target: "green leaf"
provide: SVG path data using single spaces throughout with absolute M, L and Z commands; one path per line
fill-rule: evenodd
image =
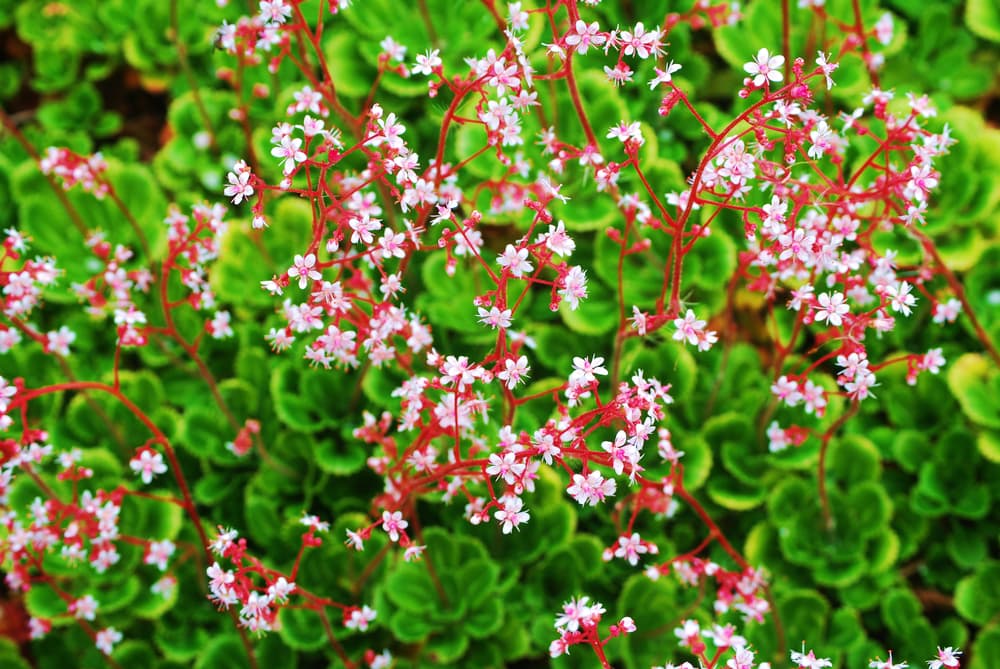
M 398 607 L 413 614 L 418 614 L 426 610 L 429 602 L 437 602 L 439 598 L 425 564 L 413 563 L 407 563 L 402 565 L 386 578 L 386 589 L 389 599 Z
M 121 666 L 126 667 L 152 667 L 156 659 L 152 649 L 147 642 L 129 639 L 124 641 L 114 649 L 112 656 L 115 661 Z
M 185 521 L 184 513 L 180 506 L 134 496 L 128 496 L 123 500 L 121 516 L 121 531 L 126 534 L 143 537 L 155 540 L 176 539 Z
M 971 651 L 972 663 L 969 669 L 1000 669 L 1000 627 L 993 625 L 982 630 L 977 637 Z
M 799 514 L 800 510 L 807 506 L 812 506 L 812 501 L 815 490 L 808 485 L 805 481 L 799 478 L 789 478 L 778 485 L 771 495 L 768 501 L 768 512 L 772 522 L 779 527 L 791 524 Z
M 980 433 L 977 437 L 977 444 L 980 454 L 988 461 L 995 464 L 1000 464 L 1000 432 L 989 430 Z
M 98 601 L 100 601 L 100 612 L 105 613 L 112 613 L 130 606 L 139 595 L 142 588 L 138 576 L 132 575 L 123 580 L 115 583 L 110 588 L 103 588 L 97 596 Z
M 166 658 L 190 666 L 191 662 L 206 645 L 209 638 L 208 631 L 197 626 L 190 627 L 180 624 L 176 621 L 169 622 L 165 619 L 160 619 L 156 623 L 153 639 L 156 646 Z
M 945 546 L 949 555 L 958 566 L 964 569 L 972 569 L 987 559 L 989 548 L 986 537 L 976 528 L 969 527 L 956 522 L 951 527 L 946 537 Z
M 245 521 L 248 534 L 262 545 L 270 545 L 277 541 L 282 523 L 281 516 L 278 511 L 278 501 L 274 497 L 258 493 L 247 487 L 244 508 Z
M 61 626 L 73 624 L 73 619 L 67 615 L 67 605 L 51 587 L 44 583 L 35 583 L 25 597 L 25 607 L 31 616 L 52 621 L 54 626 Z
M 6 637 L 0 637 L 0 665 L 7 669 L 31 669 L 31 665 L 25 660 L 16 644 L 10 639 Z
M 154 593 L 148 587 L 144 587 L 130 606 L 129 612 L 139 618 L 150 620 L 154 620 L 161 617 L 178 602 L 179 586 L 170 589 L 166 597 L 160 594 Z
M 612 331 L 619 324 L 619 315 L 617 305 L 609 288 L 599 281 L 591 281 L 588 286 L 589 297 L 580 301 L 576 310 L 572 309 L 566 300 L 560 304 L 559 313 L 563 321 L 570 330 L 589 336 L 599 336 Z
M 193 490 L 193 496 L 199 504 L 210 507 L 215 506 L 228 496 L 240 485 L 240 481 L 229 475 L 213 472 L 200 477 L 194 485 Z
M 477 560 L 460 567 L 457 574 L 461 589 L 459 595 L 468 605 L 471 609 L 486 601 L 495 590 L 500 574 L 500 569 L 497 564 L 489 560 Z
M 778 609 L 789 639 L 820 639 L 825 636 L 826 624 L 830 609 L 829 603 L 819 592 L 812 590 L 796 590 L 778 597 Z
M 708 481 L 707 490 L 710 498 L 717 504 L 727 509 L 735 511 L 745 511 L 761 505 L 768 498 L 768 489 L 762 485 L 751 485 L 727 475 L 723 476 L 716 475 Z
M 870 440 L 863 436 L 855 434 L 851 434 L 836 439 L 830 444 L 828 454 L 828 464 L 830 476 L 844 484 L 847 489 L 864 482 L 876 480 L 881 476 L 881 458 L 877 448 Z
M 452 665 L 464 655 L 469 647 L 469 637 L 463 634 L 443 633 L 432 636 L 425 648 L 434 662 L 444 665 Z
M 414 611 L 401 609 L 394 612 L 390 618 L 389 625 L 395 637 L 404 643 L 415 643 L 424 640 L 433 629 L 427 618 Z
M 955 607 L 960 615 L 970 621 L 982 625 L 991 619 L 1000 609 L 1000 562 L 990 561 L 980 565 L 974 574 L 962 579 L 957 585 L 955 592 Z
M 830 629 L 827 641 L 834 648 L 845 649 L 864 639 L 864 629 L 855 610 L 847 608 L 839 608 L 833 614 L 830 621 Z
M 864 560 L 855 559 L 842 562 L 829 562 L 817 565 L 813 570 L 813 575 L 816 582 L 821 585 L 839 588 L 844 588 L 856 582 L 863 577 L 868 568 Z
M 187 408 L 184 413 L 178 441 L 189 453 L 201 458 L 206 458 L 217 464 L 237 464 L 240 458 L 226 449 L 225 444 L 236 437 L 223 416 L 215 406 L 195 405 Z
M 922 608 L 918 599 L 909 589 L 897 588 L 890 592 L 883 598 L 881 608 L 883 619 L 889 628 L 896 636 L 905 637 L 916 621 L 922 618 Z
M 870 543 L 870 553 L 869 558 L 871 563 L 870 571 L 873 575 L 887 572 L 897 563 L 900 554 L 901 542 L 898 535 L 892 531 L 887 529 L 874 536 Z
M 965 7 L 965 23 L 969 30 L 980 37 L 995 42 L 1000 42 L 1000 6 L 993 0 L 967 0 Z
M 325 636 L 323 625 L 319 614 L 315 611 L 303 608 L 282 607 L 279 613 L 279 620 L 281 624 L 279 631 L 282 640 L 290 647 L 297 650 L 317 650 L 329 643 Z
M 921 464 L 930 458 L 932 450 L 926 435 L 919 431 L 903 429 L 897 433 L 892 443 L 893 455 L 906 472 L 913 473 L 918 472 Z
M 347 440 L 339 438 L 321 440 L 314 444 L 312 454 L 318 467 L 323 471 L 338 476 L 345 476 L 356 473 L 364 468 L 367 454 L 364 445 L 357 440 Z
M 567 203 L 555 202 L 550 205 L 555 219 L 563 221 L 567 230 L 573 232 L 596 231 L 600 233 L 618 221 L 621 214 L 610 197 L 599 197 L 581 189 Z M 566 193 L 565 189 L 561 192 Z
M 494 593 L 467 616 L 465 627 L 467 634 L 476 639 L 483 639 L 499 631 L 503 624 L 504 612 L 503 602 L 498 593 Z
M 709 478 L 713 463 L 712 449 L 701 436 L 689 439 L 684 442 L 683 472 L 684 476 L 684 487 L 691 491 L 699 489 Z
M 673 620 L 681 611 L 675 583 L 668 579 L 659 579 L 653 582 L 639 573 L 627 579 L 618 599 L 617 612 L 619 616 L 631 616 L 639 630 L 655 630 L 661 628 L 665 621 Z M 646 669 L 663 660 L 663 636 L 637 633 L 628 635 L 620 640 L 622 656 L 628 669 Z
M 304 369 L 296 362 L 283 360 L 270 379 L 270 390 L 274 408 L 280 420 L 290 427 L 301 432 L 312 433 L 335 424 L 336 420 L 331 411 L 312 398 L 323 397 L 344 397 L 346 393 L 345 385 L 347 377 L 344 373 Z
M 622 371 L 630 373 L 642 370 L 647 378 L 656 378 L 664 384 L 670 384 L 670 393 L 678 405 L 682 405 L 684 400 L 690 398 L 695 389 L 698 378 L 699 367 L 690 351 L 681 344 L 671 341 L 665 342 L 654 348 L 647 347 L 643 341 L 638 339 L 630 339 L 626 341 L 622 358 Z
M 248 664 L 248 659 L 240 639 L 235 636 L 228 635 L 217 637 L 210 641 L 199 654 L 197 660 L 194 665 L 194 669 L 244 669 Z
M 542 555 L 563 545 L 573 533 L 577 519 L 576 512 L 565 497 L 560 497 L 556 503 L 545 503 L 540 497 L 534 500 L 528 499 L 531 504 L 527 509 L 531 516 L 529 522 L 521 526 L 510 535 L 505 537 L 498 550 L 499 556 L 506 561 L 518 564 L 531 563 Z
M 1000 429 L 1000 372 L 983 355 L 968 353 L 963 355 L 950 366 L 946 377 L 948 385 L 967 417 L 975 423 L 994 429 Z
M 337 94 L 353 98 L 362 98 L 369 92 L 374 75 L 373 68 L 365 66 L 360 57 L 359 46 L 364 42 L 358 39 L 351 31 L 324 31 L 322 47 L 331 76 L 336 85 Z M 426 92 L 426 85 L 420 87 L 422 92 Z
M 866 482 L 856 486 L 850 490 L 846 499 L 852 524 L 852 529 L 865 537 L 873 536 L 887 526 L 892 514 L 892 503 L 884 488 L 876 482 Z

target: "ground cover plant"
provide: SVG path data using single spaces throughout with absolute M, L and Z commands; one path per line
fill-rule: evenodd
M 0 1 L 0 123 L 0 470 L 3 667 L 591 667 L 715 669 L 932 666 L 989 669 L 1000 666 L 1000 371 L 1000 176 L 997 91 L 1000 15 L 989 1 L 911 3 L 903 0 L 607 1 L 178 0 Z

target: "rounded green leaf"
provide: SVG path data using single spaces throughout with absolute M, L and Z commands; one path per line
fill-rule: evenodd
M 228 635 L 214 638 L 199 652 L 197 660 L 194 665 L 194 669 L 244 669 L 248 664 L 248 659 L 240 639 L 235 636 Z
M 992 0 L 967 0 L 965 7 L 965 22 L 970 31 L 982 38 L 995 42 L 1000 42 L 1000 6 Z
M 287 607 L 281 607 L 279 614 L 279 620 L 281 624 L 279 631 L 281 638 L 290 647 L 299 650 L 317 650 L 329 643 L 326 638 L 322 621 L 319 614 L 311 609 Z
M 969 419 L 980 425 L 994 429 L 1000 429 L 1000 373 L 992 363 L 980 354 L 967 353 L 963 355 L 950 366 L 947 373 L 948 386 Z
M 984 624 L 992 618 L 1000 608 L 1000 562 L 992 561 L 980 565 L 974 574 L 962 579 L 958 584 L 955 591 L 955 607 L 960 615 L 970 621 L 979 624 Z

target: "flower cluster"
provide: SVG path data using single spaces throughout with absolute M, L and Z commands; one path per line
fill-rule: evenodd
M 123 501 L 130 491 L 125 488 L 91 490 L 85 486 L 94 476 L 94 469 L 82 464 L 83 454 L 79 448 L 57 451 L 45 431 L 23 428 L 18 439 L 0 437 L 0 500 L 6 507 L 9 492 L 24 479 L 39 481 L 42 474 L 51 469 L 58 481 L 72 482 L 73 493 L 68 499 L 44 488 L 47 499 L 37 498 L 22 512 L 8 508 L 2 519 L 6 537 L 0 545 L 0 560 L 5 566 L 5 584 L 11 590 L 25 593 L 37 586 L 51 589 L 66 606 L 63 616 L 80 621 L 102 652 L 110 654 L 114 645 L 122 640 L 122 634 L 113 627 L 97 630 L 86 624 L 96 620 L 100 612 L 100 601 L 91 594 L 76 595 L 62 588 L 58 582 L 48 577 L 42 567 L 43 561 L 53 559 L 68 569 L 84 563 L 96 574 L 104 574 L 121 560 L 123 543 L 142 546 L 144 564 L 154 566 L 159 573 L 166 573 L 177 546 L 172 540 L 130 536 L 123 533 L 120 524 Z M 4 419 L 0 431 L 6 432 L 14 425 L 7 414 L 30 400 L 31 391 L 24 391 L 19 378 L 12 384 L 0 376 L 0 419 Z M 52 629 L 53 618 L 31 618 L 28 623 L 31 638 L 42 638 Z M 153 584 L 150 590 L 165 598 L 170 597 L 175 581 L 168 573 Z

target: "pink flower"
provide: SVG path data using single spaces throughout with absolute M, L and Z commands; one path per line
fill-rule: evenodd
M 522 510 L 523 506 L 523 502 L 519 497 L 510 496 L 501 498 L 501 506 L 500 510 L 494 513 L 495 519 L 502 524 L 502 534 L 510 534 L 512 529 L 528 521 L 530 516 L 528 512 Z
M 954 298 L 949 298 L 947 302 L 935 304 L 934 309 L 933 322 L 940 324 L 947 322 L 951 323 L 955 321 L 962 310 L 961 302 Z
M 533 270 L 533 266 L 528 259 L 529 253 L 526 248 L 517 249 L 509 243 L 502 254 L 498 256 L 497 262 L 500 266 L 508 271 L 515 277 L 520 278 Z
M 635 566 L 638 564 L 639 556 L 649 552 L 649 548 L 641 539 L 639 533 L 634 533 L 630 536 L 624 536 L 619 537 L 614 553 L 615 557 L 626 559 L 630 565 Z
M 163 456 L 158 452 L 150 448 L 143 448 L 129 461 L 130 468 L 135 472 L 141 475 L 141 479 L 143 483 L 148 485 L 152 480 L 154 476 L 165 473 L 167 468 L 163 461 Z
M 561 298 L 566 300 L 569 305 L 571 310 L 577 310 L 580 299 L 586 299 L 588 295 L 586 273 L 580 266 L 572 266 L 562 282 L 562 285 L 558 292 Z
M 234 332 L 230 324 L 231 316 L 228 311 L 217 311 L 207 326 L 208 333 L 215 339 L 225 339 L 233 336 Z
M 942 649 L 938 647 L 937 652 L 937 656 L 934 660 L 928 661 L 928 669 L 942 669 L 943 667 L 949 669 L 957 669 L 960 665 L 958 658 L 962 653 L 960 650 L 949 647 Z
M 528 360 L 526 356 L 522 355 L 515 360 L 512 358 L 507 358 L 504 362 L 504 368 L 496 375 L 499 380 L 504 382 L 508 389 L 512 389 L 526 380 L 529 372 Z
M 434 49 L 416 57 L 416 63 L 411 71 L 416 74 L 431 75 L 434 70 L 441 67 L 442 61 L 439 55 L 439 50 Z
M 832 662 L 828 659 L 824 658 L 816 658 L 813 651 L 811 649 L 807 654 L 804 652 L 790 651 L 790 657 L 791 661 L 797 664 L 800 669 L 821 669 L 832 666 Z
M 505 329 L 510 327 L 512 311 L 509 309 L 501 310 L 494 305 L 488 310 L 479 306 L 478 313 L 481 324 L 489 325 L 492 329 Z
M 761 87 L 767 82 L 779 82 L 783 80 L 783 75 L 780 69 L 785 64 L 785 58 L 781 55 L 771 55 L 767 48 L 761 48 L 754 59 L 744 65 L 744 70 L 753 77 L 753 85 L 757 87 Z
M 362 608 L 353 607 L 344 611 L 344 626 L 348 629 L 356 629 L 363 632 L 367 630 L 370 622 L 376 618 L 377 612 L 365 604 Z
M 888 654 L 888 660 L 884 661 L 880 659 L 872 660 L 869 664 L 870 669 L 906 669 L 909 665 L 905 662 L 894 663 L 891 650 Z
M 232 202 L 237 205 L 254 194 L 254 188 L 249 182 L 252 176 L 249 168 L 243 169 L 242 170 L 237 168 L 237 172 L 228 172 L 227 179 L 230 185 L 226 186 L 224 190 L 224 196 L 232 198 Z
M 108 627 L 97 632 L 95 640 L 97 648 L 106 655 L 111 655 L 114 645 L 120 642 L 123 638 L 122 634 L 113 627 Z
M 95 619 L 96 612 L 98 607 L 98 602 L 89 594 L 68 604 L 68 611 L 76 618 L 91 621 Z
M 830 325 L 840 327 L 843 322 L 843 316 L 849 314 L 849 306 L 845 302 L 845 294 L 838 292 L 833 293 L 821 293 L 817 299 L 819 306 L 815 313 L 815 320 L 820 322 L 825 321 Z
M 581 506 L 588 505 L 595 506 L 607 497 L 615 495 L 617 485 L 615 479 L 605 479 L 599 471 L 592 471 L 586 477 L 580 474 L 574 474 L 572 483 L 566 490 Z
M 283 136 L 278 145 L 271 150 L 271 155 L 282 159 L 284 175 L 289 175 L 294 171 L 297 164 L 306 160 L 307 156 L 301 149 L 303 140 L 299 138 L 292 138 L 289 136 Z
M 155 565 L 161 571 L 165 571 L 167 566 L 168 561 L 175 551 L 175 546 L 173 542 L 169 540 L 164 540 L 160 541 L 154 541 L 149 543 L 144 560 L 145 564 Z
M 597 22 L 593 22 L 589 25 L 581 20 L 577 20 L 574 27 L 574 31 L 565 38 L 565 42 L 568 46 L 575 47 L 576 52 L 581 55 L 586 53 L 590 46 L 599 47 L 603 45 L 607 39 L 605 35 L 600 34 L 600 29 Z
M 48 352 L 55 353 L 61 356 L 68 356 L 70 353 L 69 346 L 76 340 L 76 334 L 66 326 L 62 326 L 56 331 L 51 331 L 46 334 L 46 349 Z
M 499 479 L 501 478 L 508 484 L 513 485 L 524 472 L 526 468 L 526 464 L 522 461 L 518 461 L 516 453 L 508 451 L 501 456 L 495 453 L 490 455 L 489 460 L 489 464 L 486 468 L 486 473 Z
M 398 542 L 400 538 L 400 534 L 403 533 L 408 526 L 408 522 L 402 519 L 402 513 L 399 511 L 392 512 L 384 511 L 382 515 L 382 526 L 384 531 L 388 534 L 391 541 Z
M 293 261 L 293 265 L 287 272 L 290 277 L 299 279 L 299 288 L 304 289 L 308 284 L 309 280 L 318 280 L 322 278 L 322 274 L 315 269 L 316 257 L 314 253 L 310 253 L 305 256 L 300 255 L 296 255 Z
M 51 629 L 52 625 L 49 620 L 32 617 L 28 621 L 29 631 L 29 635 L 31 639 L 39 639 L 44 637 Z

